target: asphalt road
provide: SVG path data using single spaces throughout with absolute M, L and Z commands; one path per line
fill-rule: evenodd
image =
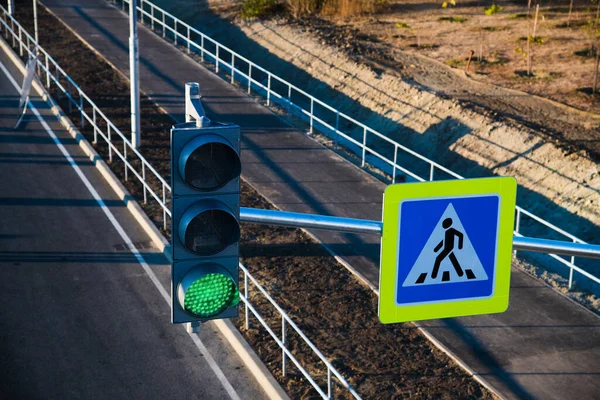
M 241 361 L 209 324 L 203 325 L 200 335 L 189 335 L 182 326 L 170 324 L 170 308 L 165 300 L 169 281 L 169 266 L 78 146 L 52 115 L 40 98 L 33 98 L 33 102 L 47 124 L 42 124 L 30 110 L 19 130 L 12 130 L 17 118 L 18 92 L 5 73 L 13 75 L 20 86 L 22 77 L 4 54 L 0 54 L 0 368 L 0 398 L 22 399 L 31 398 L 190 399 L 259 399 L 265 395 Z

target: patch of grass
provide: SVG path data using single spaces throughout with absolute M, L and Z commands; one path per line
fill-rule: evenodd
M 486 66 L 488 67 L 505 65 L 507 63 L 507 59 L 501 57 L 497 57 L 494 53 L 489 58 L 485 57 L 480 60 L 474 55 L 472 59 L 472 65 L 483 67 Z M 453 68 L 457 68 L 467 66 L 468 58 L 461 59 L 461 58 L 446 60 L 445 64 Z
M 529 38 L 531 43 L 539 45 L 543 45 L 546 40 L 546 38 L 541 36 L 538 36 L 534 37 L 530 35 Z M 521 41 L 526 42 L 528 38 L 527 36 L 523 36 L 518 38 L 518 41 L 521 42 Z
M 483 26 L 485 27 L 477 28 L 474 30 L 478 30 L 480 29 L 484 31 L 491 32 L 495 32 L 511 30 L 509 26 Z
M 525 13 L 519 13 L 515 14 L 509 14 L 507 17 L 507 18 L 512 19 L 525 19 L 532 18 L 530 14 L 529 16 Z
M 467 19 L 463 17 L 457 17 L 452 16 L 448 17 L 440 17 L 439 16 L 438 21 L 446 21 L 454 23 L 455 22 L 459 23 L 463 23 L 468 20 Z
M 485 10 L 485 14 L 489 16 L 490 16 L 499 12 L 503 10 L 504 8 L 495 4 L 492 5 L 492 6 L 486 9 Z
M 456 68 L 461 67 L 466 65 L 467 60 L 465 59 L 452 59 L 447 61 L 446 60 L 445 64 L 453 68 Z
M 403 22 L 398 22 L 394 25 L 398 28 L 402 28 L 406 29 L 410 28 L 409 25 Z
M 524 57 L 528 56 L 527 55 L 527 52 L 522 48 L 517 46 L 514 50 L 516 52 L 514 53 L 520 54 Z
M 245 19 L 263 18 L 272 14 L 276 8 L 277 4 L 276 0 L 244 0 L 242 6 L 241 16 Z

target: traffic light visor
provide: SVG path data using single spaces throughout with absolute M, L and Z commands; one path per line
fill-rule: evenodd
M 179 237 L 181 241 L 188 250 L 200 256 L 205 256 L 217 254 L 228 246 L 238 241 L 240 236 L 240 227 L 237 219 L 226 205 L 216 200 L 205 200 L 195 203 L 186 210 L 181 219 L 179 225 Z
M 184 146 L 179 158 L 179 172 L 183 180 L 190 186 L 198 190 L 207 191 L 215 190 L 220 188 L 239 176 L 241 172 L 241 163 L 239 155 L 232 145 L 224 138 L 218 135 L 210 134 L 206 134 L 194 138 Z
M 182 307 L 189 313 L 197 317 L 204 318 L 210 318 L 218 315 L 230 307 L 236 306 L 239 302 L 239 291 L 235 281 L 227 271 L 217 264 L 211 263 L 206 264 L 201 264 L 187 274 L 178 286 L 178 299 Z

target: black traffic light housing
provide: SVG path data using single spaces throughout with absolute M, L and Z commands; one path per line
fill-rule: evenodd
M 238 288 L 240 185 L 241 162 L 240 157 L 240 130 L 238 126 L 211 122 L 207 120 L 201 107 L 197 84 L 186 84 L 186 123 L 174 126 L 171 131 L 171 214 L 172 262 L 171 275 L 172 323 L 179 323 L 203 321 L 237 316 Z

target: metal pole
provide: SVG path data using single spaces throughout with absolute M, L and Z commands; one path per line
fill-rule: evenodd
M 382 234 L 383 223 L 379 221 L 337 217 L 300 213 L 248 208 L 241 207 L 240 212 L 240 221 L 249 223 L 304 228 L 322 229 L 343 232 L 370 234 Z M 514 235 L 513 240 L 513 249 L 551 254 L 559 254 L 590 258 L 600 258 L 600 245 L 582 243 L 566 242 L 520 236 Z
M 130 34 L 129 39 L 129 51 L 130 71 L 131 123 L 132 145 L 134 148 L 138 148 L 141 142 L 140 131 L 140 105 L 139 82 L 139 53 L 137 27 L 137 0 L 130 0 L 129 5 Z
M 271 225 L 321 229 L 345 232 L 377 234 L 381 235 L 382 229 L 382 223 L 378 221 L 356 219 L 328 216 L 289 212 L 248 208 L 241 207 L 240 210 L 240 220 L 244 222 Z
M 37 4 L 37 0 L 33 0 L 33 6 L 34 26 L 34 36 L 36 44 L 36 55 L 38 54 L 37 45 L 39 45 L 38 28 L 38 23 Z
M 11 15 L 15 14 L 14 13 L 14 0 L 8 0 L 8 13 Z

